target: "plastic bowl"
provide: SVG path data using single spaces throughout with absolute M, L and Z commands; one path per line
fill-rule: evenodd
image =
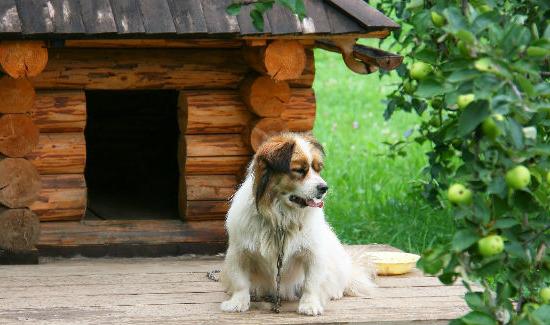
M 380 252 L 374 252 L 366 253 L 366 255 L 370 257 L 371 261 L 375 264 L 377 271 L 377 275 L 400 275 L 405 274 L 411 271 L 415 266 L 420 257 L 419 255 L 401 252 L 382 251 Z

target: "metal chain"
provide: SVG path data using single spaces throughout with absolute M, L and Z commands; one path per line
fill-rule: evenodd
M 282 228 L 278 227 L 276 235 L 277 235 L 277 241 L 279 246 L 279 250 L 277 260 L 277 264 L 276 287 L 276 292 L 273 301 L 271 310 L 276 313 L 280 313 L 281 303 L 280 291 L 281 273 L 282 268 L 283 264 L 284 253 L 285 241 L 285 233 Z

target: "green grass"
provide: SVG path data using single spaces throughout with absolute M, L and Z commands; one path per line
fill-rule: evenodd
M 413 185 L 422 179 L 421 169 L 426 165 L 425 150 L 419 146 L 409 146 L 407 156 L 395 159 L 387 158 L 388 148 L 381 142 L 403 138 L 405 131 L 415 126 L 419 119 L 416 115 L 399 112 L 386 123 L 383 118 L 384 105 L 382 100 L 392 87 L 390 77 L 380 81 L 377 73 L 369 75 L 357 75 L 346 68 L 339 55 L 317 51 L 316 56 L 317 73 L 314 86 L 318 102 L 317 118 L 314 133 L 327 149 L 324 176 L 331 187 L 326 202 L 327 218 L 341 239 L 347 243 L 386 243 L 411 252 L 420 252 L 434 243 L 447 240 L 454 228 L 450 214 L 444 210 L 434 208 L 424 201 L 420 193 L 412 190 Z

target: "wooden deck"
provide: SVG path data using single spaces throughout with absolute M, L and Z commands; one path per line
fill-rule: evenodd
M 196 324 L 291 324 L 314 323 L 409 324 L 446 324 L 449 320 L 466 313 L 468 309 L 462 299 L 464 288 L 460 286 L 442 286 L 436 278 L 425 277 L 418 270 L 406 276 L 380 277 L 377 281 L 379 285 L 368 297 L 350 298 L 329 302 L 324 315 L 315 318 L 296 314 L 296 303 L 283 303 L 282 314 L 271 313 L 267 303 L 254 303 L 251 311 L 240 314 L 221 313 L 219 303 L 226 298 L 220 284 L 206 278 L 206 272 L 221 267 L 221 257 L 186 257 L 121 259 L 117 258 L 91 259 L 82 258 L 42 260 L 40 265 L 11 266 L 0 266 L 0 324 Z

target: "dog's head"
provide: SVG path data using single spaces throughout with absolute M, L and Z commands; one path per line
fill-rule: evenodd
M 323 168 L 324 151 L 322 146 L 313 136 L 291 133 L 285 133 L 271 138 L 261 145 L 254 158 L 254 191 L 257 207 L 260 211 L 270 207 L 276 202 L 288 209 L 323 208 L 323 199 L 328 189 L 327 183 L 321 178 L 320 173 Z

